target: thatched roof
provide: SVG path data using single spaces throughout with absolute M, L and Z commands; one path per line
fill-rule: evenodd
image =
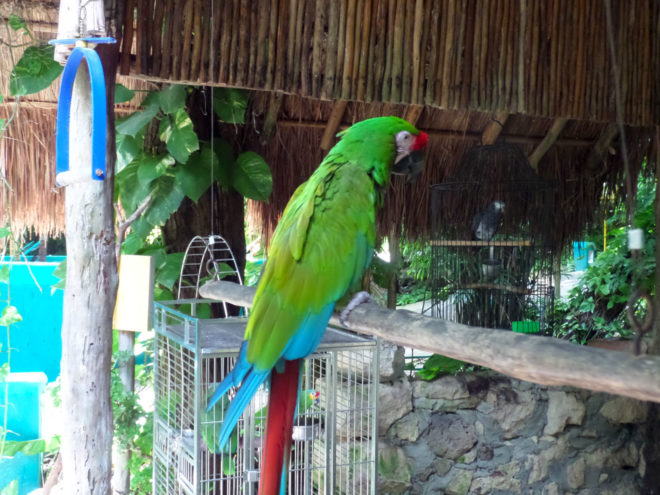
M 128 0 L 121 71 L 151 78 L 275 91 L 315 98 L 417 104 L 446 109 L 463 109 L 588 120 L 611 121 L 615 118 L 605 12 L 603 0 L 560 1 L 512 0 L 473 1 L 457 0 L 292 0 L 216 1 L 213 14 L 209 0 L 170 0 L 144 1 Z M 613 1 L 613 33 L 617 41 L 625 122 L 634 125 L 660 124 L 660 4 L 654 0 Z
M 21 56 L 29 39 L 20 32 L 11 31 L 4 20 L 11 14 L 16 14 L 26 21 L 29 28 L 36 39 L 45 41 L 56 38 L 59 0 L 39 0 L 35 1 L 3 0 L 0 4 L 0 39 L 15 46 L 11 51 L 5 43 L 0 44 L 0 93 L 5 97 L 0 106 L 0 118 L 9 118 L 16 112 L 5 136 L 0 141 L 0 169 L 11 189 L 6 191 L 8 195 L 0 194 L 0 212 L 7 212 L 5 201 L 9 201 L 9 212 L 12 227 L 18 232 L 32 228 L 38 236 L 58 235 L 64 231 L 64 190 L 55 186 L 55 135 L 59 80 L 41 92 L 21 97 L 20 105 L 16 106 L 13 98 L 9 97 L 9 78 L 13 65 Z M 132 89 L 144 89 L 153 88 L 155 84 L 131 78 L 121 77 L 117 80 Z M 137 94 L 133 101 L 117 106 L 117 112 L 124 113 L 136 109 L 142 96 Z M 4 225 L 10 220 L 2 216 L 0 223 Z
M 602 136 L 609 136 L 611 128 L 609 124 L 580 121 L 569 121 L 549 151 L 542 157 L 538 166 L 538 176 L 556 186 L 556 205 L 555 240 L 560 245 L 572 240 L 590 223 L 595 221 L 604 182 L 616 187 L 619 183 L 622 167 L 616 138 L 609 140 L 605 152 L 593 160 L 594 148 Z M 387 196 L 385 209 L 380 217 L 381 233 L 386 234 L 390 225 L 403 225 L 406 233 L 413 236 L 428 234 L 430 225 L 430 186 L 450 180 L 467 151 L 480 144 L 485 132 L 493 123 L 494 115 L 488 112 L 439 110 L 426 106 L 417 119 L 417 126 L 430 134 L 425 172 L 413 185 L 406 184 L 403 178 L 395 177 Z M 309 176 L 325 153 L 320 147 L 334 103 L 296 97 L 286 97 L 278 114 L 277 134 L 265 145 L 261 145 L 256 131 L 247 146 L 262 152 L 272 168 L 274 181 L 273 195 L 270 204 L 251 203 L 249 211 L 263 222 L 265 235 L 270 233 L 294 188 Z M 513 143 L 529 156 L 539 146 L 555 123 L 554 119 L 512 115 L 503 122 L 497 143 Z M 342 127 L 371 116 L 386 115 L 411 116 L 407 105 L 348 103 L 341 121 Z M 633 173 L 638 171 L 644 157 L 651 153 L 653 128 L 627 128 L 627 137 Z M 269 95 L 254 95 L 253 104 L 255 119 L 263 118 L 269 104 Z M 513 178 L 504 176 L 500 179 L 505 181 Z
M 518 145 L 538 169 L 539 176 L 556 183 L 557 239 L 568 241 L 592 221 L 604 184 L 619 185 L 622 168 L 614 117 L 614 104 L 602 1 L 564 2 L 507 1 L 477 2 L 380 0 L 215 2 L 213 31 L 208 24 L 210 2 L 202 0 L 127 1 L 138 9 L 127 28 L 121 64 L 135 85 L 150 81 L 190 82 L 251 88 L 250 121 L 240 139 L 244 148 L 262 152 L 271 166 L 275 182 L 270 204 L 251 204 L 250 211 L 269 234 L 293 189 L 308 176 L 321 159 L 338 128 L 370 116 L 393 114 L 408 118 L 431 135 L 424 175 L 411 187 L 395 179 L 380 225 L 404 224 L 406 233 L 416 235 L 428 233 L 429 186 L 449 179 L 469 148 L 483 143 L 502 142 Z M 660 123 L 660 5 L 652 0 L 615 1 L 614 29 L 618 42 L 627 137 L 633 171 L 639 170 L 643 157 L 652 152 L 653 123 Z M 52 188 L 56 86 L 36 96 L 31 108 L 23 108 L 11 131 L 18 140 L 0 143 L 10 183 L 23 183 L 15 196 L 14 219 L 19 225 L 34 225 L 39 232 L 58 232 L 63 228 L 61 192 Z M 34 14 L 39 37 L 54 37 L 57 1 L 12 1 L 28 19 Z M 265 117 L 277 122 L 275 133 L 263 144 Z M 5 92 L 7 70 L 0 70 L 0 92 Z M 0 4 L 0 17 L 17 10 Z M 4 52 L 0 51 L 0 68 L 9 66 Z

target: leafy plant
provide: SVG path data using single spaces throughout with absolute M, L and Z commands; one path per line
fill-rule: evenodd
M 640 175 L 638 182 L 637 205 L 634 223 L 645 232 L 645 245 L 637 260 L 633 259 L 627 247 L 627 231 L 624 206 L 622 201 L 613 207 L 611 216 L 607 219 L 608 233 L 608 241 L 607 250 L 600 252 L 581 277 L 566 299 L 555 304 L 555 336 L 581 343 L 595 338 L 612 337 L 629 337 L 632 331 L 625 312 L 626 305 L 632 292 L 636 288 L 643 289 L 652 295 L 655 291 L 655 220 L 654 216 L 655 178 Z

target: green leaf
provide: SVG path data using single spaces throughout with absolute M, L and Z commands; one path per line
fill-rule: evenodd
M 241 154 L 237 159 L 232 178 L 233 187 L 244 196 L 253 200 L 268 201 L 272 190 L 272 177 L 270 169 L 265 161 L 259 154 L 249 151 Z
M 166 174 L 154 180 L 149 186 L 153 191 L 152 201 L 149 206 L 141 217 L 133 223 L 132 227 L 134 232 L 141 237 L 145 237 L 150 234 L 154 227 L 162 226 L 178 208 L 185 195 L 173 176 Z
M 132 232 L 126 236 L 122 244 L 122 248 L 121 250 L 122 254 L 135 254 L 142 248 L 144 244 L 143 240 L 139 236 L 134 233 L 136 232 Z
M 18 311 L 16 307 L 9 305 L 4 309 L 0 318 L 0 326 L 9 326 L 16 323 L 22 321 L 22 317 Z
M 201 196 L 209 187 L 211 183 L 211 167 L 213 163 L 214 175 L 216 178 L 219 173 L 219 168 L 217 156 L 211 153 L 210 145 L 204 144 L 200 151 L 193 153 L 188 161 L 185 165 L 178 165 L 173 170 L 175 177 L 185 194 L 196 203 Z
M 11 233 L 11 231 L 9 227 L 4 227 L 0 228 L 0 238 L 4 238 L 8 237 Z
M 184 109 L 179 109 L 174 114 L 171 119 L 165 119 L 161 122 L 160 129 L 160 139 L 166 143 L 167 149 L 179 163 L 186 163 L 193 152 L 199 150 L 199 141 L 194 129 L 192 121 Z
M 116 152 L 117 156 L 116 163 L 116 173 L 118 173 L 129 164 L 138 155 L 142 148 L 142 143 L 140 139 L 126 134 L 116 133 Z
M 5 444 L 4 455 L 11 457 L 15 456 L 19 452 L 27 456 L 49 452 L 58 449 L 60 445 L 60 440 L 59 436 L 55 436 L 47 440 L 43 439 L 37 439 L 22 441 L 6 441 Z
M 234 168 L 235 162 L 234 152 L 229 142 L 220 138 L 218 138 L 213 141 L 214 151 L 218 159 L 218 174 L 214 176 L 216 180 L 223 188 L 228 189 L 232 187 L 232 173 Z
M 115 84 L 114 104 L 118 104 L 130 101 L 135 95 L 135 92 L 127 88 L 121 84 Z
M 5 363 L 0 366 L 0 383 L 6 382 L 10 372 L 9 363 Z M 0 348 L 1 350 L 1 346 L 0 344 Z
M 48 87 L 61 73 L 63 68 L 60 64 L 53 59 L 54 47 L 48 44 L 27 47 L 21 58 L 14 67 L 10 76 L 10 94 L 13 96 L 19 96 L 36 93 Z
M 241 124 L 245 123 L 245 115 L 248 101 L 247 92 L 239 89 L 229 88 L 214 88 L 213 103 L 213 107 L 216 114 L 221 120 L 228 123 Z
M 13 480 L 8 484 L 1 490 L 0 491 L 0 495 L 18 495 L 19 493 L 18 479 L 14 479 L 16 480 Z
M 187 95 L 186 86 L 182 85 L 172 84 L 157 93 L 160 107 L 165 114 L 173 114 L 180 110 L 185 110 L 186 97 Z
M 56 267 L 53 272 L 53 276 L 59 279 L 59 281 L 51 285 L 51 295 L 58 289 L 64 290 L 66 281 L 67 259 L 63 259 Z
M 166 155 L 162 156 L 144 155 L 144 157 L 140 162 L 137 172 L 137 177 L 140 185 L 144 187 L 150 184 L 155 179 L 163 175 L 174 162 L 171 156 Z
M 12 30 L 17 31 L 23 29 L 25 34 L 29 33 L 26 22 L 17 15 L 13 13 L 9 15 L 8 22 Z
M 132 114 L 116 126 L 116 132 L 134 137 L 135 137 L 137 133 L 146 127 L 149 123 L 158 113 L 158 106 L 154 105 L 151 105 L 146 107 L 143 111 L 136 112 Z
M 181 266 L 183 262 L 184 255 L 183 251 L 178 253 L 172 253 L 167 255 L 164 261 L 157 271 L 156 276 L 156 282 L 160 284 L 169 290 L 173 289 L 180 276 Z
M 10 280 L 10 266 L 8 265 L 3 265 L 0 269 L 0 283 L 6 283 L 8 284 Z

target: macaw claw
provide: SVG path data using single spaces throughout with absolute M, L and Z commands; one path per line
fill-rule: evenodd
M 349 318 L 351 312 L 361 304 L 368 302 L 375 302 L 371 295 L 365 291 L 360 291 L 354 295 L 347 305 L 340 314 L 339 319 L 341 326 L 348 327 L 347 319 Z

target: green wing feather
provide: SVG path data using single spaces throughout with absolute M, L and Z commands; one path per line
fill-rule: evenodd
M 373 181 L 361 166 L 337 155 L 327 158 L 308 181 L 300 186 L 285 209 L 271 243 L 270 257 L 278 263 L 267 263 L 256 294 L 246 333 L 248 341 L 247 359 L 258 370 L 270 369 L 275 365 L 286 345 L 309 312 L 315 313 L 341 297 L 351 285 L 355 284 L 370 261 L 370 254 L 374 246 L 375 196 Z

